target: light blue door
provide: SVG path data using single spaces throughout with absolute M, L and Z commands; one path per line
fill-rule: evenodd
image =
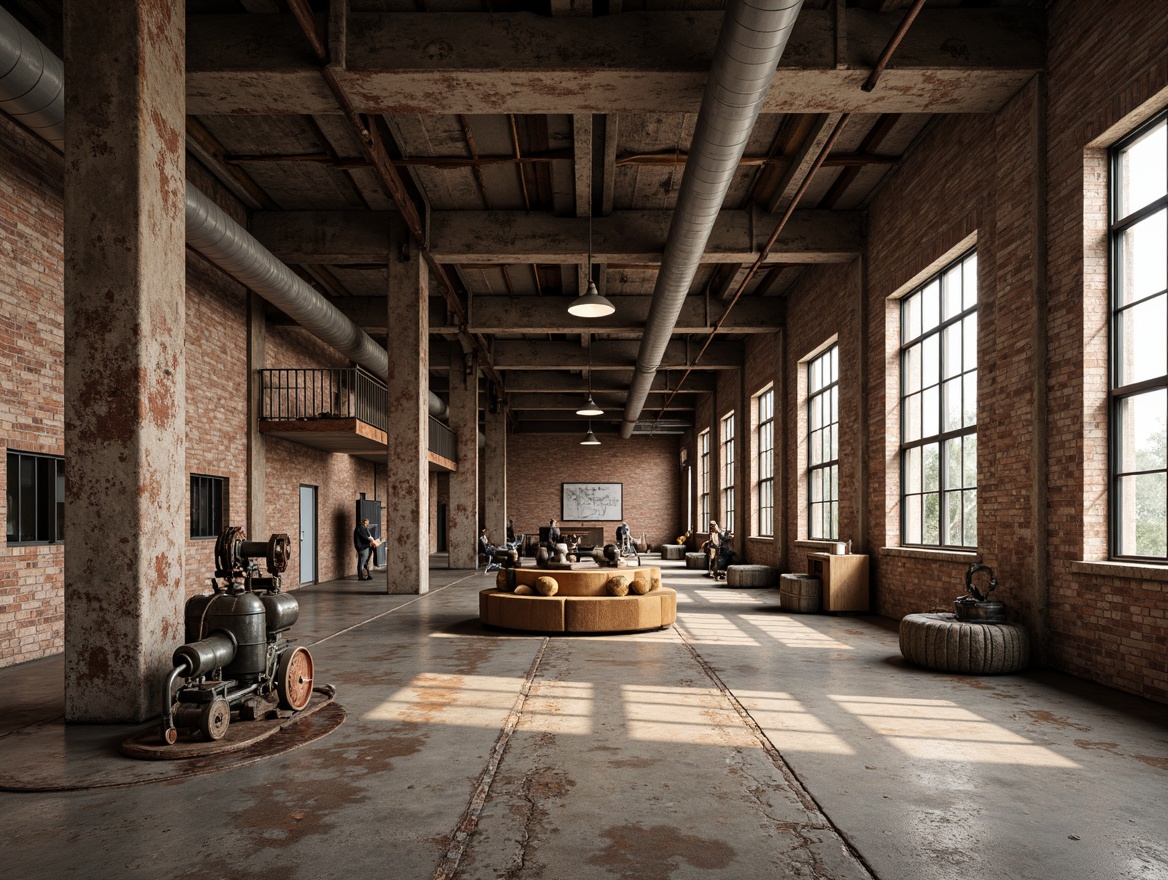
M 317 490 L 315 486 L 302 486 L 300 488 L 300 533 L 299 548 L 300 570 L 299 580 L 301 584 L 317 583 Z

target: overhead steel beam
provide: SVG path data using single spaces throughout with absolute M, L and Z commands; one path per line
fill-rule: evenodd
M 589 367 L 589 353 L 581 348 L 554 341 L 496 340 L 492 352 L 496 368 L 501 371 L 537 369 L 542 370 L 581 370 Z M 707 349 L 700 365 L 694 366 L 692 362 L 698 348 L 679 339 L 668 343 L 661 369 L 725 370 L 742 368 L 744 344 L 730 341 L 712 343 Z M 595 340 L 591 347 L 591 371 L 630 370 L 635 363 L 639 345 L 636 341 Z
M 721 10 L 679 12 L 637 12 L 591 18 L 543 17 L 527 13 L 495 13 L 489 19 L 478 13 L 349 13 L 345 68 L 334 73 L 359 114 L 697 112 L 723 16 Z M 923 11 L 898 48 L 894 66 L 884 71 L 879 90 L 869 93 L 860 88 L 903 16 L 849 8 L 844 64 L 837 66 L 835 20 L 832 10 L 806 10 L 801 14 L 761 112 L 983 113 L 996 111 L 1045 65 L 1044 12 L 1043 8 L 946 8 Z M 337 113 L 336 102 L 304 50 L 304 40 L 292 15 L 190 15 L 187 27 L 187 112 L 196 115 L 288 115 Z
M 507 378 L 507 394 L 529 392 L 586 394 L 589 388 L 585 375 L 559 371 L 530 370 L 526 371 L 512 371 Z M 631 368 L 627 370 L 605 370 L 592 377 L 591 389 L 595 392 L 626 392 L 632 373 Z M 717 375 L 710 373 L 693 373 L 680 393 L 685 394 L 707 393 L 716 389 Z M 676 382 L 674 378 L 659 373 L 649 394 L 670 394 Z
M 588 252 L 588 218 L 556 217 L 542 213 L 495 211 L 436 211 L 431 214 L 429 250 L 438 262 L 456 264 L 583 264 Z M 385 262 L 388 257 L 387 229 L 392 212 L 346 211 L 256 211 L 249 230 L 281 259 L 295 263 L 354 264 Z M 864 251 L 864 219 L 861 212 L 806 210 L 795 212 L 766 260 L 771 263 L 848 263 Z M 609 217 L 593 219 L 592 248 L 594 262 L 628 265 L 660 265 L 672 211 L 618 211 Z M 780 216 L 743 210 L 723 210 L 711 235 L 701 263 L 753 263 Z
M 549 393 L 545 394 L 516 392 L 508 388 L 507 398 L 510 409 L 515 412 L 532 411 L 557 412 L 575 412 L 584 401 L 582 396 Z M 596 403 L 615 419 L 619 417 L 624 405 L 624 394 L 619 392 L 604 392 L 593 389 L 593 396 Z M 693 401 L 687 398 L 684 402 L 676 399 L 667 406 L 670 411 L 687 412 L 693 411 Z M 651 410 L 661 408 L 650 405 Z

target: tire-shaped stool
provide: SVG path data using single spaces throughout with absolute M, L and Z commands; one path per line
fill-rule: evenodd
M 912 664 L 935 670 L 965 674 L 1007 674 L 1021 671 L 1029 663 L 1030 645 L 1027 631 L 1020 625 L 1004 623 L 994 624 L 969 623 L 957 621 L 953 613 L 918 613 L 908 615 L 901 620 L 899 630 L 900 650 L 905 659 Z
M 757 588 L 774 586 L 774 579 L 775 571 L 772 567 L 764 565 L 742 564 L 728 566 L 726 580 L 727 586 L 736 587 L 752 587 Z
M 821 582 L 819 578 L 802 573 L 789 573 L 780 575 L 780 606 L 782 610 L 795 613 L 817 613 L 821 610 L 822 598 Z
M 685 554 L 685 563 L 687 569 L 705 569 L 707 566 L 707 557 L 705 553 L 697 552 L 689 552 Z
M 682 560 L 685 556 L 685 546 L 676 544 L 662 544 L 660 550 L 662 560 Z

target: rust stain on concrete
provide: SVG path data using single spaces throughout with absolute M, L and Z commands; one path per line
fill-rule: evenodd
M 1123 754 L 1118 747 L 1118 743 L 1102 741 L 1090 741 L 1081 739 L 1077 739 L 1073 743 L 1081 749 L 1090 750 L 1096 750 L 1108 752 L 1116 755 L 1123 756 Z
M 649 829 L 639 825 L 623 825 L 604 829 L 600 834 L 610 841 L 606 848 L 586 859 L 589 864 L 607 867 L 611 873 L 630 880 L 666 880 L 685 862 L 695 868 L 707 870 L 726 869 L 735 859 L 737 852 L 723 840 L 682 834 L 670 826 L 655 826 Z
M 1152 767 L 1163 770 L 1168 771 L 1168 757 L 1163 757 L 1140 755 L 1136 755 L 1135 758 L 1145 764 Z
M 1028 716 L 1034 721 L 1082 731 L 1086 732 L 1091 730 L 1092 728 L 1074 723 L 1064 717 L 1055 715 L 1049 711 L 1043 710 L 1028 710 L 1023 713 Z

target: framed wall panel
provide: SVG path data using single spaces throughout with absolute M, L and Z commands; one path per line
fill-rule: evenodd
M 562 487 L 562 500 L 561 519 L 566 522 L 609 521 L 620 521 L 623 517 L 623 483 L 575 483 L 563 482 Z

